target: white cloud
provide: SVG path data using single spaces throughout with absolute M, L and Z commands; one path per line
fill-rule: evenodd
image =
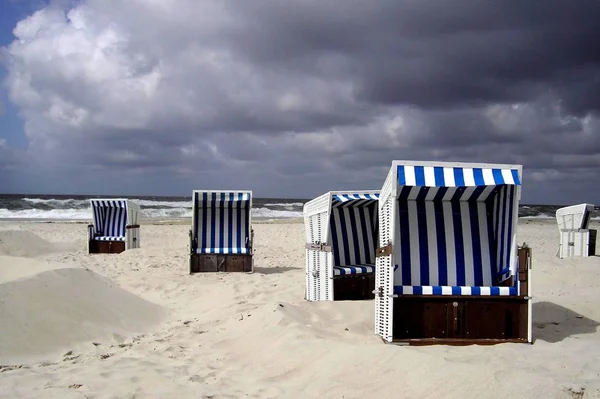
M 533 164 L 532 180 L 559 178 L 572 167 L 599 168 L 598 120 L 594 115 L 574 116 L 565 112 L 560 99 L 551 89 L 540 99 L 527 94 L 508 101 L 492 99 L 470 106 L 450 104 L 445 109 L 435 101 L 463 96 L 468 100 L 486 93 L 476 82 L 466 82 L 472 92 L 463 94 L 465 87 L 453 81 L 445 87 L 445 80 L 456 68 L 460 57 L 451 51 L 433 51 L 440 42 L 447 50 L 457 35 L 431 36 L 426 43 L 432 54 L 447 56 L 452 68 L 423 56 L 416 38 L 400 36 L 382 29 L 381 9 L 349 5 L 347 12 L 357 20 L 355 27 L 329 14 L 333 3 L 292 3 L 287 9 L 265 0 L 240 4 L 222 0 L 81 0 L 65 10 L 51 5 L 20 21 L 14 29 L 15 40 L 2 51 L 8 72 L 5 83 L 11 101 L 17 105 L 25 123 L 30 163 L 36 162 L 46 170 L 111 170 L 162 171 L 177 176 L 212 173 L 211 178 L 238 179 L 239 183 L 273 174 L 265 184 L 275 190 L 304 185 L 281 176 L 300 176 L 324 170 L 318 187 L 325 188 L 329 181 L 368 184 L 394 159 L 489 160 Z M 375 81 L 392 97 L 399 96 L 406 100 L 396 103 L 368 99 L 364 88 Z M 398 47 L 401 40 L 408 40 L 406 47 Z M 368 19 L 377 13 L 376 23 Z M 437 104 L 429 108 L 420 104 Z

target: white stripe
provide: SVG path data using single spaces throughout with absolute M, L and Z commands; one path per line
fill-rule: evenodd
M 475 186 L 475 182 L 473 169 L 471 168 L 463 168 L 463 172 L 464 180 L 466 186 Z
M 241 242 L 240 243 L 241 253 L 247 253 L 246 244 L 246 238 L 249 237 L 249 232 L 246 227 L 247 220 L 247 216 L 245 211 L 242 208 L 241 215 L 241 239 L 240 237 Z
M 214 209 L 215 221 L 215 244 L 212 246 L 215 248 L 215 252 L 217 253 L 221 253 L 222 249 L 225 245 L 220 240 L 220 233 L 223 227 L 224 226 L 221 226 L 220 218 L 222 210 L 221 208 L 216 208 Z M 221 201 L 217 200 L 217 203 L 221 204 Z
M 483 295 L 491 295 L 491 288 L 489 287 L 487 287 L 483 286 L 485 287 L 480 287 L 480 294 Z
M 451 200 L 455 193 L 456 193 L 457 189 L 456 187 L 450 187 L 446 192 L 443 197 L 442 200 L 442 202 L 447 202 Z
M 351 213 L 355 213 L 356 208 L 345 208 L 342 210 L 345 221 L 348 240 L 347 245 L 349 249 L 349 265 L 356 265 L 359 263 L 359 259 L 356 259 L 355 252 L 354 237 L 358 235 L 360 229 L 353 229 L 351 222 Z
M 415 201 L 420 191 L 420 187 L 411 187 L 410 190 L 408 197 L 407 195 L 407 200 L 410 201 Z
M 435 187 L 436 186 L 435 181 L 435 176 L 434 167 L 430 166 L 425 166 L 424 168 L 425 186 L 431 187 Z
M 474 263 L 472 239 L 471 224 L 469 208 L 469 202 L 460 202 L 460 209 L 462 222 L 463 238 L 464 258 L 465 266 L 464 264 L 465 274 L 465 285 L 471 286 L 474 285 Z
M 372 225 L 370 219 L 370 213 L 368 207 L 364 206 L 355 210 L 357 217 L 357 225 L 358 235 L 360 247 L 360 255 L 361 259 L 366 263 L 370 263 L 374 262 L 374 258 L 372 259 L 367 259 L 364 245 L 366 241 L 371 255 L 374 251 L 374 247 L 372 244 L 372 238 L 373 234 L 369 234 L 372 230 Z M 363 230 L 367 230 L 367 237 L 363 237 Z M 360 213 L 364 218 L 365 222 L 365 226 L 362 225 L 362 219 Z
M 486 186 L 485 188 L 480 195 L 478 199 L 478 201 L 482 202 L 486 201 L 495 188 L 494 184 L 489 186 Z
M 486 185 L 490 185 L 492 186 L 496 184 L 493 174 L 492 169 L 486 169 L 488 168 L 482 170 L 482 172 L 483 178 Z
M 447 270 L 447 277 L 448 285 L 452 285 L 452 282 L 456 282 L 456 263 L 455 252 L 454 229 L 454 225 L 452 217 L 452 210 L 450 202 L 443 202 L 444 221 L 446 242 Z
M 425 197 L 425 200 L 429 202 L 432 201 L 439 190 L 439 188 L 437 187 L 431 187 L 428 191 Z
M 432 295 L 433 293 L 433 287 L 431 286 L 423 286 L 422 289 L 422 293 L 425 295 Z
M 414 285 L 418 285 L 421 280 L 420 273 L 419 239 L 418 230 L 417 206 L 415 201 L 408 201 L 409 224 L 410 254 L 411 280 L 408 284 Z
M 461 196 L 461 200 L 466 201 L 468 201 L 471 197 L 476 189 L 476 187 L 474 186 L 470 186 L 466 187 Z
M 483 281 L 484 285 L 493 285 L 493 281 L 491 273 L 490 252 L 490 247 L 488 231 L 489 226 L 488 225 L 486 214 L 486 204 L 482 202 L 477 202 L 477 211 L 479 223 L 479 231 L 481 247 L 482 263 L 482 271 Z
M 442 295 L 452 295 L 452 287 L 450 286 L 442 286 Z
M 444 174 L 444 178 L 445 186 L 448 187 L 455 187 L 456 185 L 455 181 L 454 176 L 453 168 L 445 167 L 444 169 L 443 167 Z
M 405 168 L 404 169 L 406 181 L 406 185 L 409 186 L 415 186 L 416 184 L 416 177 L 415 173 L 414 166 L 408 165 L 403 167 Z
M 506 169 L 502 169 L 501 172 L 504 179 L 505 184 L 515 184 L 515 182 L 511 172 L 511 170 Z
M 228 207 L 223 209 L 224 215 L 224 225 L 220 228 L 224 229 L 223 234 L 223 241 L 221 244 L 224 249 L 223 248 L 223 253 L 227 254 L 232 252 L 232 249 L 233 245 L 230 246 L 228 241 L 229 237 L 229 228 L 228 228 L 230 224 L 229 215 L 229 211 Z M 228 198 L 228 194 L 226 194 L 226 198 Z
M 505 187 L 506 203 L 505 207 L 506 212 L 505 217 L 503 223 L 504 223 L 503 228 L 504 244 L 502 249 L 504 258 L 504 262 L 501 267 L 497 269 L 499 271 L 506 267 L 510 259 L 507 259 L 506 250 L 508 246 L 508 240 L 510 236 L 511 232 L 509 230 L 510 214 L 510 191 L 506 185 Z
M 461 295 L 470 295 L 472 294 L 471 289 L 471 287 L 463 286 L 461 286 L 460 289 Z

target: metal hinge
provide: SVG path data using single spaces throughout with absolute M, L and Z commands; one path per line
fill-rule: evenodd
M 306 243 L 305 246 L 305 248 L 310 250 L 319 251 L 331 252 L 331 246 L 328 246 L 323 243 Z
M 392 254 L 393 245 L 391 243 L 383 247 L 381 247 L 376 249 L 376 257 L 386 256 Z
M 396 294 L 387 294 L 387 295 L 383 293 L 383 287 L 379 287 L 379 289 L 377 290 L 373 290 L 372 293 L 380 297 L 380 298 L 384 297 L 384 296 L 393 298 L 397 298 L 399 296 Z

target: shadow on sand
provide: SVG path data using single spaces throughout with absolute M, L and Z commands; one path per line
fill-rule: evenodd
M 551 302 L 538 302 L 533 304 L 533 333 L 535 341 L 539 339 L 551 343 L 559 342 L 567 338 L 575 335 L 595 333 L 600 323 L 577 313 L 569 309 Z
M 254 273 L 263 274 L 269 274 L 282 273 L 295 270 L 300 270 L 300 268 L 292 267 L 256 267 L 255 265 L 254 269 Z

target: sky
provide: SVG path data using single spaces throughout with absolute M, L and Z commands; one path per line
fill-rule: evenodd
M 600 203 L 600 52 L 598 46 L 600 11 L 597 0 L 502 0 L 382 0 L 375 3 L 355 0 L 112 0 L 46 1 L 0 0 L 0 193 L 22 193 L 154 195 L 189 195 L 192 189 L 251 189 L 257 197 L 311 198 L 329 190 L 380 189 L 393 160 L 479 162 L 523 165 L 522 202 L 542 204 Z

